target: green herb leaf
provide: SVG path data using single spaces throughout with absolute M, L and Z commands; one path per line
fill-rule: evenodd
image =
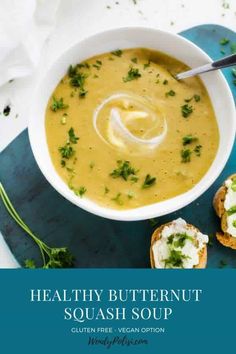
M 227 266 L 227 265 L 226 261 L 222 260 L 221 259 L 219 266 L 219 268 L 223 268 Z
M 43 264 L 42 268 L 68 268 L 73 266 L 73 262 L 74 258 L 67 248 L 63 247 L 64 248 L 54 248 L 50 247 L 36 236 L 20 217 L 11 202 L 2 184 L 0 182 L 0 196 L 8 212 L 15 221 L 33 240 L 39 248 L 40 252 L 42 256 Z M 26 260 L 25 263 L 26 266 L 33 268 L 35 264 L 34 264 L 32 260 Z
M 119 160 L 117 162 L 118 168 L 113 170 L 110 174 L 111 177 L 116 178 L 120 177 L 124 179 L 126 181 L 128 180 L 129 176 L 133 175 L 134 177 L 138 171 L 136 170 L 132 167 L 131 166 L 129 161 L 125 161 Z
M 189 117 L 190 113 L 191 115 L 193 111 L 193 107 L 187 104 L 185 104 L 181 106 L 182 117 L 183 116 L 185 118 Z
M 119 49 L 116 50 L 111 52 L 112 55 L 119 57 L 121 57 L 123 53 L 123 51 Z
M 77 144 L 77 142 L 79 139 L 80 138 L 76 136 L 74 130 L 75 129 L 71 127 L 69 131 L 68 130 L 69 142 L 73 144 Z
M 193 135 L 190 134 L 185 136 L 182 138 L 182 143 L 184 146 L 192 143 L 193 142 L 197 141 L 198 139 L 198 138 L 193 136 Z
M 32 259 L 26 259 L 24 262 L 25 268 L 34 269 L 36 268 L 35 261 Z
M 171 90 L 167 92 L 166 91 L 166 95 L 165 93 L 166 97 L 171 96 L 175 96 L 176 95 L 175 91 Z
M 159 222 L 158 219 L 154 218 L 150 218 L 152 219 L 148 219 L 149 224 L 150 222 L 151 227 L 156 227 L 157 226 Z
M 182 151 L 181 149 L 181 158 L 182 158 L 181 162 L 186 163 L 190 162 L 191 160 L 191 152 L 192 154 L 191 150 L 187 149 L 183 149 Z
M 123 77 L 123 80 L 125 83 L 130 81 L 135 80 L 141 77 L 141 75 L 138 68 L 135 68 L 131 67 L 126 77 Z
M 137 64 L 137 58 L 135 57 L 136 58 L 131 58 L 131 61 L 136 64 Z
M 123 205 L 123 201 L 121 199 L 121 193 L 117 193 L 117 194 L 114 198 L 110 199 L 115 202 L 119 205 Z
M 233 76 L 236 78 L 236 68 L 233 68 L 231 71 Z
M 104 194 L 108 194 L 110 190 L 109 189 L 106 185 L 104 188 Z
M 231 207 L 231 208 L 227 210 L 227 214 L 229 215 L 233 215 L 232 214 L 236 213 L 236 205 L 234 206 Z
M 156 177 L 151 177 L 150 173 L 149 175 L 148 173 L 145 178 L 144 182 L 142 186 L 142 189 L 146 189 L 151 187 L 152 186 L 156 183 Z
M 200 95 L 194 94 L 194 97 L 193 95 L 195 102 L 199 102 L 201 99 Z
M 76 195 L 81 197 L 79 198 L 82 198 L 86 192 L 88 190 L 83 186 L 82 186 L 77 189 L 73 188 L 73 190 L 75 194 Z
M 200 158 L 201 154 L 202 145 L 197 145 L 194 149 L 194 151 L 197 157 L 198 155 Z
M 231 43 L 230 47 L 232 55 L 233 54 L 235 54 L 236 52 L 236 43 Z
M 51 108 L 52 111 L 57 112 L 58 110 L 65 109 L 69 107 L 67 104 L 64 104 L 62 96 L 60 99 L 56 99 L 54 96 L 52 99 L 52 103 L 50 108 Z
M 170 256 L 166 259 L 164 260 L 165 264 L 165 267 L 170 268 L 183 268 L 183 262 L 184 260 L 189 258 L 189 257 L 185 255 L 179 250 L 171 249 L 170 252 Z
M 167 85 L 168 84 L 168 80 L 166 78 L 163 82 L 163 85 Z
M 75 152 L 73 148 L 74 147 L 71 147 L 67 142 L 66 144 L 58 149 L 61 154 L 61 157 L 67 159 L 68 159 L 73 156 Z
M 146 63 L 145 62 L 143 66 L 144 70 L 149 67 L 150 67 L 150 60 Z
M 225 45 L 229 43 L 231 41 L 229 39 L 224 37 L 225 38 L 221 38 L 219 42 L 220 45 Z
M 231 185 L 231 189 L 235 192 L 236 192 L 236 178 L 234 178 Z
M 183 248 L 185 245 L 187 240 L 193 241 L 193 238 L 185 233 L 177 233 L 168 237 L 168 239 L 167 244 L 171 244 L 172 245 L 176 248 Z
M 4 107 L 3 111 L 3 115 L 5 116 L 9 116 L 11 109 L 12 108 L 8 105 Z

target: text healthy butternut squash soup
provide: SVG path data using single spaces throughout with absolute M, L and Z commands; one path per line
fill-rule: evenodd
M 137 49 L 119 50 L 97 56 L 75 66 L 70 66 L 67 74 L 58 85 L 49 100 L 46 112 L 46 131 L 49 150 L 55 169 L 68 186 L 79 198 L 86 197 L 105 207 L 120 209 L 130 209 L 158 202 L 174 197 L 191 189 L 205 174 L 214 160 L 219 142 L 219 132 L 214 112 L 206 90 L 200 79 L 196 77 L 180 81 L 173 78 L 176 73 L 186 70 L 187 66 L 173 58 L 158 52 L 146 49 Z

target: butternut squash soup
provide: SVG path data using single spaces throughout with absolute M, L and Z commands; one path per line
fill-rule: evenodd
M 162 53 L 146 49 L 137 49 L 119 50 L 94 57 L 82 63 L 69 67 L 68 72 L 57 86 L 48 103 L 46 111 L 46 131 L 48 146 L 52 161 L 57 172 L 69 187 L 79 198 L 86 197 L 105 207 L 120 209 L 130 209 L 158 202 L 174 197 L 191 189 L 205 174 L 215 158 L 219 141 L 219 133 L 215 115 L 205 87 L 198 77 L 180 81 L 175 80 L 175 74 L 188 69 L 186 65 Z

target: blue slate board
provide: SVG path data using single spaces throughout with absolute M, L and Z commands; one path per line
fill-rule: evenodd
M 52 246 L 67 246 L 76 257 L 75 267 L 108 267 L 144 268 L 150 266 L 149 255 L 150 238 L 152 231 L 152 227 L 148 221 L 134 222 L 122 222 L 106 220 L 86 212 L 68 202 L 51 187 L 38 169 L 30 148 L 27 131 L 23 131 L 0 155 L 0 178 L 16 208 L 22 217 L 38 236 Z M 219 221 L 212 208 L 212 199 L 215 192 L 226 177 L 236 171 L 236 143 L 232 154 L 222 174 L 211 188 L 197 200 L 188 206 L 176 212 L 158 219 L 158 225 L 178 217 L 182 217 L 199 228 L 205 233 L 213 234 L 220 229 Z M 31 240 L 10 218 L 0 202 L 0 228 L 12 252 L 22 265 L 25 258 L 34 258 L 39 266 L 41 261 L 37 246 Z M 214 59 L 221 58 L 219 41 L 223 36 L 236 43 L 236 33 L 224 27 L 213 25 L 196 26 L 180 34 L 197 44 Z M 209 248 L 208 267 L 214 268 L 219 266 L 221 260 L 225 261 L 228 267 L 236 267 L 236 251 L 223 247 L 214 239 L 213 246 Z M 224 73 L 236 98 L 236 86 L 232 84 L 233 79 L 230 69 L 224 69 Z M 230 52 L 229 46 L 225 46 L 226 54 Z

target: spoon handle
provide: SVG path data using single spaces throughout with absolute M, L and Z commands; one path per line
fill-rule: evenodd
M 190 70 L 182 73 L 177 74 L 176 77 L 177 80 L 185 79 L 186 78 L 197 75 L 207 72 L 231 66 L 236 65 L 236 54 L 231 54 L 233 55 L 228 56 L 216 61 Z

